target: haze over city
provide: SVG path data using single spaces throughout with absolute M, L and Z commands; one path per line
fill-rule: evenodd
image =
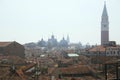
M 36 42 L 42 38 L 45 40 L 49 40 L 47 39 L 50 38 L 53 33 L 58 40 L 62 39 L 63 35 L 65 37 L 67 37 L 68 34 L 70 38 L 70 42 L 80 42 L 84 44 L 88 43 L 89 42 L 91 44 L 100 44 L 100 40 L 101 22 L 101 17 L 104 5 L 104 2 L 105 0 L 19 0 L 0 0 L 0 28 L 1 26 L 0 33 L 0 37 L 1 35 L 0 41 L 16 41 L 22 43 L 22 44 L 30 42 Z M 109 19 L 109 31 L 110 41 L 116 41 L 119 45 L 120 43 L 119 35 L 120 33 L 119 29 L 120 23 L 119 24 L 120 19 L 120 15 L 119 17 L 120 11 L 119 9 L 120 5 L 120 0 L 106 0 L 106 1 L 106 5 L 108 13 Z

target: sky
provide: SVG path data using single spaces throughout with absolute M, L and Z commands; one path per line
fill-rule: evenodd
M 52 34 L 60 41 L 63 37 L 64 35 L 65 39 L 69 34 L 71 44 L 72 43 L 75 43 L 82 42 L 80 43 L 85 44 L 89 43 L 91 45 L 100 44 L 101 21 L 101 17 L 104 5 L 104 0 L 0 0 L 0 41 L 16 41 L 22 44 L 28 43 L 31 42 L 38 42 L 42 38 L 46 41 L 50 38 Z M 118 45 L 119 43 L 120 45 L 120 36 L 119 38 L 120 32 L 120 6 L 120 0 L 106 0 L 106 5 L 109 18 L 109 33 L 110 41 L 116 41 Z

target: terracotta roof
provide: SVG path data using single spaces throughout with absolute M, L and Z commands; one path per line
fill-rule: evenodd
M 35 64 L 28 64 L 30 65 L 26 65 L 23 69 L 25 71 L 26 71 L 35 66 L 37 65 Z
M 88 50 L 91 52 L 98 52 L 96 51 L 104 52 L 105 51 L 105 47 L 101 46 L 97 46 Z
M 120 62 L 120 59 L 114 60 L 113 58 L 112 60 L 106 61 L 105 65 L 106 64 L 115 64 Z
M 61 73 L 68 74 L 74 74 L 78 73 L 81 74 L 88 73 L 92 72 L 92 70 L 89 66 L 83 65 L 79 65 L 81 66 L 77 66 L 66 68 L 62 68 L 60 69 Z
M 7 46 L 13 42 L 0 42 L 0 47 L 4 47 Z
M 117 49 L 115 48 L 120 48 L 120 46 L 111 46 L 106 48 L 112 48 Z

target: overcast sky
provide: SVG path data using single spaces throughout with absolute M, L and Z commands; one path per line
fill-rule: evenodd
M 42 38 L 47 41 L 51 36 L 53 33 L 58 40 L 58 41 L 62 39 L 63 35 L 66 38 L 68 34 L 71 42 L 80 42 L 83 44 L 89 43 L 92 45 L 96 44 L 100 44 L 101 18 L 102 13 L 105 0 L 0 0 L 0 41 L 16 41 L 22 44 L 30 42 L 36 42 Z M 112 41 L 117 41 L 118 44 L 120 44 L 120 0 L 107 0 L 106 3 L 109 19 L 110 25 L 109 23 L 110 39 Z

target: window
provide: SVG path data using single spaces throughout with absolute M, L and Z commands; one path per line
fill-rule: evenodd
M 114 50 L 114 55 L 116 53 Z
M 118 56 L 119 55 L 119 51 L 117 51 Z
M 106 27 L 106 25 L 103 26 Z

